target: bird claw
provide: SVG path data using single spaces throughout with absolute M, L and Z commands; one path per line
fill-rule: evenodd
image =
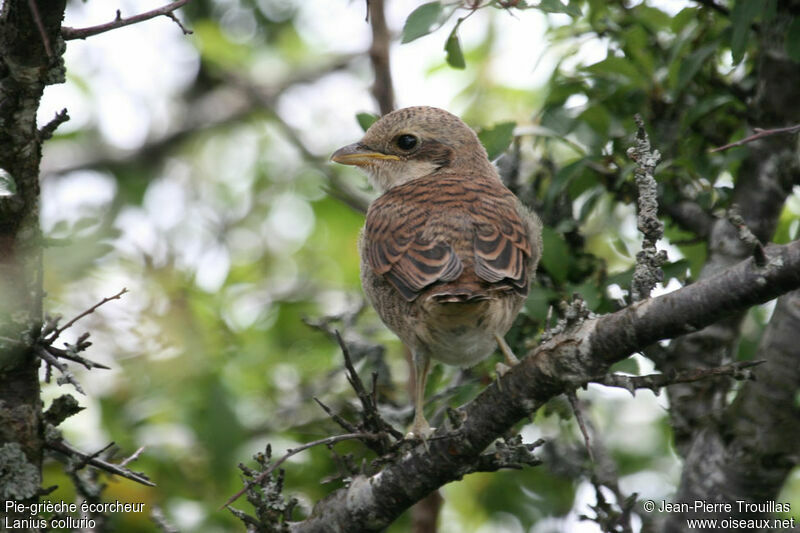
M 428 452 L 429 450 L 429 437 L 435 432 L 436 428 L 430 427 L 427 422 L 423 425 L 417 425 L 416 423 L 410 428 L 409 432 L 405 435 L 404 440 L 411 441 L 421 441 Z
M 499 362 L 495 364 L 495 370 L 497 374 L 498 378 L 503 377 L 507 372 L 511 370 L 512 367 L 503 363 Z

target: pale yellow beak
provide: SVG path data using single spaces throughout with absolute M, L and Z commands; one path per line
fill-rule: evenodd
M 331 160 L 337 163 L 348 165 L 361 166 L 371 164 L 378 160 L 400 160 L 398 156 L 377 152 L 369 149 L 360 143 L 353 143 L 337 150 L 331 155 Z

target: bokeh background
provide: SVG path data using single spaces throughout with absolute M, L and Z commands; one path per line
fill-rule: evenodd
M 366 52 L 372 39 L 364 2 L 353 0 L 194 0 L 177 13 L 192 35 L 164 17 L 67 44 L 67 83 L 46 88 L 40 123 L 67 107 L 70 117 L 44 149 L 41 224 L 53 244 L 45 254 L 47 310 L 69 317 L 125 287 L 131 292 L 80 322 L 67 340 L 91 330 L 94 345 L 86 355 L 112 368 L 76 373 L 88 394 L 78 398 L 85 410 L 63 424 L 67 438 L 89 452 L 115 441 L 125 455 L 146 447 L 132 468 L 143 471 L 159 486 L 150 489 L 125 480 L 107 479 L 106 499 L 160 506 L 169 521 L 185 532 L 243 531 L 242 524 L 219 506 L 242 485 L 237 465 L 271 444 L 274 453 L 339 431 L 312 400 L 315 395 L 338 412 L 353 413 L 355 397 L 341 371 L 341 353 L 326 331 L 336 327 L 362 349 L 358 367 L 364 376 L 377 369 L 388 417 L 402 428 L 410 414 L 405 384 L 409 373 L 401 345 L 362 304 L 356 240 L 364 215 L 352 206 L 374 195 L 361 174 L 328 163 L 329 153 L 363 134 L 355 115 L 378 112 L 369 90 L 374 75 Z M 578 291 L 594 311 L 609 311 L 625 296 L 638 246 L 630 163 L 622 156 L 634 130 L 633 113 L 659 118 L 658 102 L 677 107 L 666 126 L 652 132 L 654 145 L 666 155 L 661 178 L 712 207 L 724 204 L 743 148 L 710 156 L 700 138 L 742 137 L 741 103 L 713 91 L 713 78 L 747 82 L 752 57 L 735 62 L 726 40 L 731 21 L 691 1 L 568 2 L 573 14 L 504 8 L 499 1 L 474 13 L 458 27 L 466 69 L 450 66 L 443 46 L 462 9 L 429 35 L 400 45 L 401 28 L 420 1 L 388 0 L 385 15 L 394 37 L 390 55 L 397 104 L 447 107 L 481 132 L 512 121 L 517 137 L 499 165 L 519 165 L 517 192 L 540 210 L 547 226 L 539 281 L 511 338 L 520 351 L 540 333 L 549 307 Z M 547 466 L 470 477 L 442 488 L 441 532 L 595 532 L 598 525 L 580 520 L 597 498 L 585 474 L 583 442 L 566 405 L 556 402 L 520 429 L 526 441 L 549 438 Z M 619 473 L 622 492 L 660 501 L 674 492 L 681 466 L 671 448 L 664 397 L 591 387 L 581 395 Z M 330 451 L 320 446 L 286 461 L 286 492 L 301 500 L 297 516 L 342 482 Z M 659 291 L 672 290 L 697 274 L 707 250 L 670 223 L 663 243 L 672 261 Z M 437 366 L 428 391 L 448 390 L 431 408 L 464 403 L 492 377 L 492 360 L 466 373 Z M 65 26 L 82 27 L 112 20 L 116 7 L 126 16 L 160 6 L 159 1 L 123 0 L 115 3 L 70 1 Z M 772 307 L 767 305 L 749 312 L 739 356 L 750 358 Z M 800 203 L 797 187 L 781 218 L 777 242 L 797 237 Z M 112 515 L 115 531 L 157 531 L 147 514 Z M 51 500 L 75 498 L 59 464 L 49 463 L 44 485 L 59 484 Z M 781 498 L 800 510 L 800 474 L 794 473 Z M 654 367 L 636 355 L 620 369 L 645 373 Z M 343 442 L 336 453 L 370 457 L 357 445 Z M 53 383 L 45 388 L 46 402 L 71 388 Z M 407 516 L 389 530 L 407 531 Z

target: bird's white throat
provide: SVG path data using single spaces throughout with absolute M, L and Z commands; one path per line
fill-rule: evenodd
M 389 189 L 403 184 L 415 179 L 427 176 L 438 170 L 438 166 L 432 162 L 421 160 L 403 160 L 399 161 L 387 160 L 382 160 L 375 164 L 363 167 L 367 174 L 374 188 L 380 192 L 384 192 Z

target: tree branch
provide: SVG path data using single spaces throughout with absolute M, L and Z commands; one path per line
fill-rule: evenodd
M 372 41 L 369 51 L 369 55 L 374 75 L 374 82 L 371 89 L 372 94 L 380 110 L 382 116 L 394 110 L 395 106 L 393 84 L 390 65 L 390 33 L 387 26 L 384 10 L 384 0 L 367 0 L 369 17 L 372 31 Z
M 455 432 L 441 426 L 428 441 L 391 462 L 380 472 L 370 477 L 356 476 L 349 487 L 338 490 L 316 505 L 311 517 L 290 527 L 293 532 L 333 530 L 377 531 L 385 527 L 409 506 L 440 486 L 461 477 L 489 444 L 519 421 L 535 411 L 551 398 L 606 372 L 610 365 L 661 339 L 675 337 L 711 324 L 728 314 L 738 312 L 800 287 L 800 240 L 784 246 L 772 246 L 767 249 L 768 264 L 761 268 L 750 258 L 717 275 L 665 295 L 636 303 L 615 313 L 587 320 L 572 329 L 556 335 L 535 349 L 496 383 L 491 384 L 473 401 L 460 409 L 464 419 Z
M 709 150 L 710 153 L 714 153 L 723 151 L 733 147 L 741 146 L 759 139 L 770 136 L 780 134 L 792 134 L 800 132 L 800 124 L 797 125 L 771 129 L 767 129 L 755 128 L 755 133 L 738 141 L 734 142 L 715 148 Z
M 188 3 L 191 0 L 176 0 L 176 1 L 156 9 L 126 18 L 122 18 L 120 10 L 117 10 L 115 19 L 107 23 L 80 29 L 66 27 L 62 27 L 61 34 L 65 40 L 83 39 L 109 31 L 148 20 L 160 16 L 165 16 L 176 22 L 184 34 L 191 34 L 192 32 L 184 27 L 175 16 L 173 12 Z

